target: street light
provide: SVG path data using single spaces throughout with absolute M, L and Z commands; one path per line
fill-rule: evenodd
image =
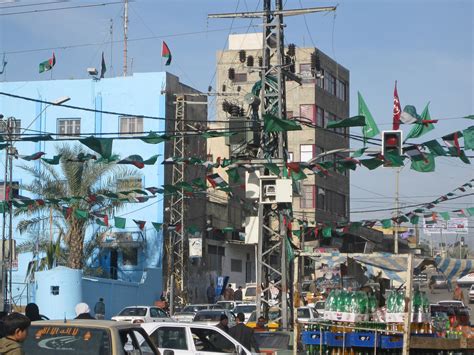
M 24 129 L 22 133 L 25 133 L 36 121 L 40 116 L 41 118 L 42 113 L 46 111 L 47 108 L 53 105 L 55 106 L 59 106 L 68 101 L 71 99 L 69 96 L 63 96 L 54 100 L 43 108 L 40 112 L 30 124 Z

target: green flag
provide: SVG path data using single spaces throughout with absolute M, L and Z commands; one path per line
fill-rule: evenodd
M 398 152 L 390 152 L 390 151 L 385 154 L 384 158 L 389 162 L 391 167 L 399 167 L 403 166 L 403 161 L 405 157 L 398 154 Z
M 264 120 L 264 132 L 280 132 L 287 131 L 302 130 L 301 126 L 295 121 L 282 119 L 270 114 L 266 114 L 263 116 Z
M 434 156 L 445 156 L 448 154 L 437 140 L 432 140 L 421 144 L 426 147 L 427 147 Z
M 277 176 L 279 176 L 281 171 L 280 172 L 280 168 L 276 165 L 278 164 L 272 163 L 265 163 L 264 166 L 266 168 L 272 173 Z
M 392 225 L 392 220 L 390 219 L 384 219 L 380 221 L 382 225 L 382 227 L 386 229 L 391 227 Z
M 206 131 L 201 134 L 201 136 L 204 138 L 209 139 L 207 138 L 224 137 L 228 137 L 237 134 L 236 132 L 222 131 Z
M 443 219 L 447 221 L 450 220 L 450 216 L 449 212 L 440 212 L 439 214 L 441 215 Z
M 89 215 L 88 211 L 84 210 L 76 209 L 75 211 L 74 209 L 74 214 L 77 219 L 87 219 Z
M 433 154 L 429 153 L 424 153 L 423 155 L 424 159 L 418 160 L 413 160 L 412 159 L 410 168 L 413 170 L 420 172 L 431 172 L 435 171 L 435 159 Z
M 44 73 L 42 72 L 48 71 L 52 69 L 56 63 L 56 60 L 54 52 L 53 53 L 52 57 L 47 60 L 40 63 L 39 66 L 39 73 Z
M 112 149 L 113 139 L 111 138 L 97 138 L 93 136 L 88 137 L 83 139 L 80 139 L 79 142 L 87 146 L 87 147 L 101 155 L 104 158 L 110 158 L 112 154 Z
M 240 182 L 240 176 L 238 172 L 238 168 L 230 168 L 226 170 L 227 175 L 228 173 L 229 181 L 233 183 L 237 183 Z
M 464 149 L 467 150 L 474 150 L 474 126 L 470 126 L 470 127 L 464 130 L 463 129 L 464 145 Z
M 116 228 L 123 229 L 126 227 L 126 218 L 118 217 L 114 217 L 114 224 Z
M 156 231 L 159 232 L 162 228 L 163 223 L 162 225 L 162 223 L 152 222 L 151 222 Z
M 365 159 L 359 160 L 361 164 L 370 170 L 373 170 L 377 168 L 382 165 L 383 165 L 383 161 L 380 159 L 376 158 L 373 158 L 369 159 Z
M 358 92 L 358 114 L 364 116 L 366 124 L 362 129 L 363 134 L 364 138 L 364 142 L 366 142 L 368 138 L 372 138 L 378 135 L 380 132 L 375 122 L 373 117 L 368 108 L 360 92 Z
M 411 138 L 417 138 L 429 132 L 434 129 L 434 125 L 431 123 L 427 123 L 425 124 L 421 122 L 414 123 L 405 141 Z M 421 120 L 431 120 L 431 116 L 430 115 L 428 105 L 429 107 L 429 102 L 425 107 L 421 115 Z
M 322 230 L 322 236 L 325 238 L 330 238 L 332 235 L 332 228 L 330 227 L 324 227 Z
M 357 150 L 352 153 L 351 157 L 353 158 L 357 158 L 362 156 L 368 148 L 366 147 L 364 148 L 362 148 Z
M 141 137 L 139 139 L 146 143 L 151 144 L 158 144 L 164 141 L 167 141 L 171 139 L 171 136 L 165 135 L 167 134 L 159 135 L 154 132 L 150 132 L 147 136 Z
M 41 158 L 41 160 L 48 164 L 53 165 L 58 165 L 62 156 L 63 155 L 59 154 L 50 159 L 46 158 Z
M 411 224 L 416 225 L 420 222 L 419 221 L 420 217 L 416 215 L 412 215 L 414 216 L 411 216 L 410 221 Z
M 466 209 L 469 216 L 474 216 L 474 207 L 469 207 Z
M 366 126 L 366 121 L 365 116 L 361 115 L 357 115 L 359 116 L 356 116 L 337 121 L 331 121 L 327 123 L 327 128 L 332 128 L 351 127 L 362 126 Z
M 201 178 L 196 178 L 191 181 L 192 185 L 193 185 L 200 189 L 201 190 L 207 190 L 207 185 L 205 180 Z
M 470 160 L 469 159 L 466 155 L 464 151 L 465 150 L 460 150 L 459 154 L 459 158 L 466 164 L 470 164 Z

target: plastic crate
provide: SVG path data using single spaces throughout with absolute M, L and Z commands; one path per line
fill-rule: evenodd
M 348 340 L 348 333 L 345 334 L 341 333 L 325 332 L 324 337 L 326 341 L 326 345 L 330 346 L 331 347 L 343 347 L 343 346 L 347 347 L 349 343 Z
M 379 345 L 380 343 L 380 338 L 379 340 L 380 335 L 374 333 L 376 332 L 354 332 L 347 334 L 348 341 L 351 347 L 361 347 L 374 348 L 374 347 Z
M 401 335 L 382 335 L 380 341 L 380 347 L 383 349 L 393 349 L 402 348 L 403 346 L 403 336 Z
M 306 331 L 302 332 L 302 340 L 303 344 L 308 345 L 325 345 L 324 333 L 319 331 Z

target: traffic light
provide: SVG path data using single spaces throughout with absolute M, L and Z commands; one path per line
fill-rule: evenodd
M 382 156 L 386 156 L 387 153 L 391 153 L 397 155 L 402 155 L 402 130 L 393 130 L 391 131 L 382 131 Z

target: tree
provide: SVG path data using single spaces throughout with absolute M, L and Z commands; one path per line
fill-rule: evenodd
M 20 167 L 33 176 L 33 181 L 29 184 L 21 185 L 21 188 L 45 199 L 49 199 L 53 201 L 59 197 L 68 201 L 67 205 L 62 204 L 63 202 L 42 205 L 36 204 L 26 209 L 19 208 L 14 211 L 17 216 L 27 216 L 18 223 L 19 233 L 34 232 L 44 221 L 51 220 L 66 246 L 68 251 L 67 266 L 74 269 L 82 269 L 84 265 L 84 243 L 88 227 L 95 224 L 97 217 L 92 214 L 112 214 L 133 198 L 131 194 L 121 194 L 119 190 L 124 191 L 135 188 L 132 181 L 142 177 L 133 170 L 116 165 L 116 163 L 100 159 L 96 161 L 92 159 L 77 159 L 78 155 L 84 157 L 86 153 L 81 145 L 70 146 L 65 144 L 56 150 L 61 155 L 60 166 L 60 171 L 43 161 L 38 165 Z

